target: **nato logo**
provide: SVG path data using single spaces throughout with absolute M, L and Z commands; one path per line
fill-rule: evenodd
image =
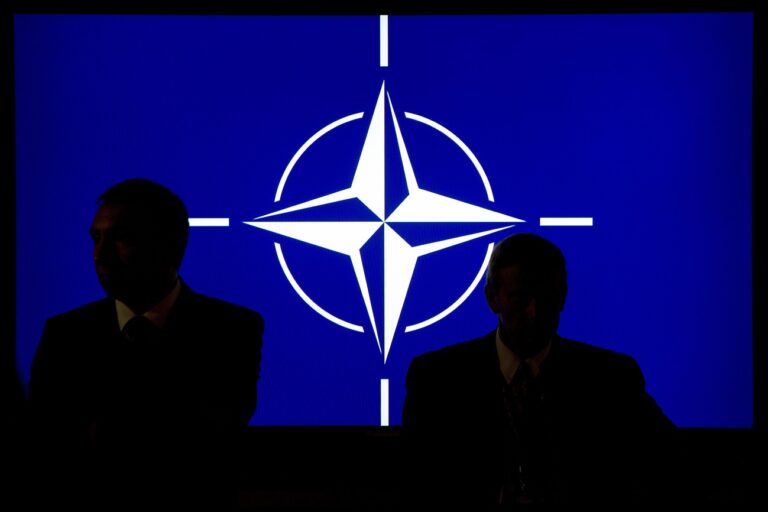
M 275 195 L 275 202 L 279 204 L 293 167 L 312 145 L 322 143 L 324 135 L 348 123 L 368 121 L 367 130 L 352 181 L 347 188 L 265 214 L 247 224 L 326 249 L 347 257 L 353 269 L 369 321 L 367 327 L 352 323 L 326 310 L 303 291 L 286 263 L 279 243 L 275 243 L 276 255 L 286 277 L 295 291 L 314 311 L 341 327 L 360 332 L 371 332 L 385 363 L 390 352 L 417 261 L 422 256 L 449 248 L 503 230 L 523 220 L 427 190 L 419 185 L 418 177 L 409 157 L 408 142 L 404 139 L 391 96 L 383 83 L 371 114 L 354 113 L 332 122 L 315 133 L 296 153 L 284 171 Z M 436 223 L 499 224 L 498 228 L 474 230 L 465 235 L 413 246 L 398 233 L 398 224 L 430 224 Z M 383 281 L 384 287 L 383 322 L 377 321 L 361 250 L 379 230 L 383 230 Z M 281 215 L 355 200 L 366 207 L 371 216 L 369 220 L 324 222 L 296 220 L 280 221 Z M 386 206 L 387 172 L 385 155 L 387 142 L 396 145 L 408 193 L 389 214 Z M 459 148 L 473 165 L 486 191 L 488 200 L 493 202 L 493 192 L 482 166 L 470 149 L 450 130 L 434 121 L 407 111 L 403 116 L 406 121 L 421 123 L 433 129 L 436 137 L 446 137 Z M 481 279 L 492 248 L 491 242 L 482 266 L 463 294 L 441 312 L 420 322 L 405 327 L 405 332 L 414 331 L 434 324 L 452 312 L 465 300 Z M 385 139 L 387 121 L 392 123 L 396 137 L 391 143 Z M 383 323 L 383 334 L 377 329 Z

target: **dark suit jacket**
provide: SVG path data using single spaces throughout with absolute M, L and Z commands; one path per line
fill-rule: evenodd
M 204 509 L 225 507 L 220 500 L 232 499 L 235 471 L 233 455 L 234 444 L 255 410 L 263 327 L 262 317 L 252 310 L 194 293 L 185 284 L 170 313 L 161 339 L 140 351 L 124 340 L 119 330 L 114 300 L 99 300 L 47 320 L 32 367 L 29 396 L 33 425 L 33 442 L 38 452 L 38 471 L 33 475 L 41 493 L 56 494 L 55 503 L 70 501 L 77 505 L 109 508 L 162 507 Z
M 548 504 L 575 504 L 621 503 L 653 496 L 658 481 L 640 488 L 659 462 L 658 456 L 666 456 L 665 444 L 670 442 L 674 427 L 644 389 L 644 379 L 636 362 L 628 356 L 575 341 L 557 338 L 541 367 L 537 383 L 540 390 L 536 443 L 530 447 L 533 457 L 545 478 L 541 488 L 543 501 Z M 500 371 L 494 332 L 483 337 L 418 356 L 411 362 L 406 383 L 407 392 L 403 414 L 403 432 L 406 455 L 406 498 L 420 504 L 443 505 L 468 510 L 491 509 L 497 501 L 504 473 L 504 439 L 507 422 L 502 396 L 503 378 Z

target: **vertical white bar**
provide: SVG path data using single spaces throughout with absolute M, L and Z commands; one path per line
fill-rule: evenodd
M 381 426 L 389 426 L 389 379 L 381 379 L 380 387 L 381 403 L 380 418 Z
M 380 67 L 388 67 L 388 15 L 380 15 Z

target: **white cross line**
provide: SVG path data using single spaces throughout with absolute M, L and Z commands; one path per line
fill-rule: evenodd
M 544 226 L 548 227 L 553 226 L 566 226 L 570 227 L 581 226 L 593 226 L 593 217 L 541 217 L 539 222 L 540 226 Z
M 229 227 L 229 218 L 189 218 L 189 227 Z

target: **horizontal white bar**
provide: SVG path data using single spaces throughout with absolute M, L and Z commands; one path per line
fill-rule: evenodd
M 189 227 L 229 227 L 229 218 L 189 218 Z
M 555 217 L 542 217 L 540 220 L 540 226 L 593 226 L 593 217 L 567 217 L 563 218 Z

